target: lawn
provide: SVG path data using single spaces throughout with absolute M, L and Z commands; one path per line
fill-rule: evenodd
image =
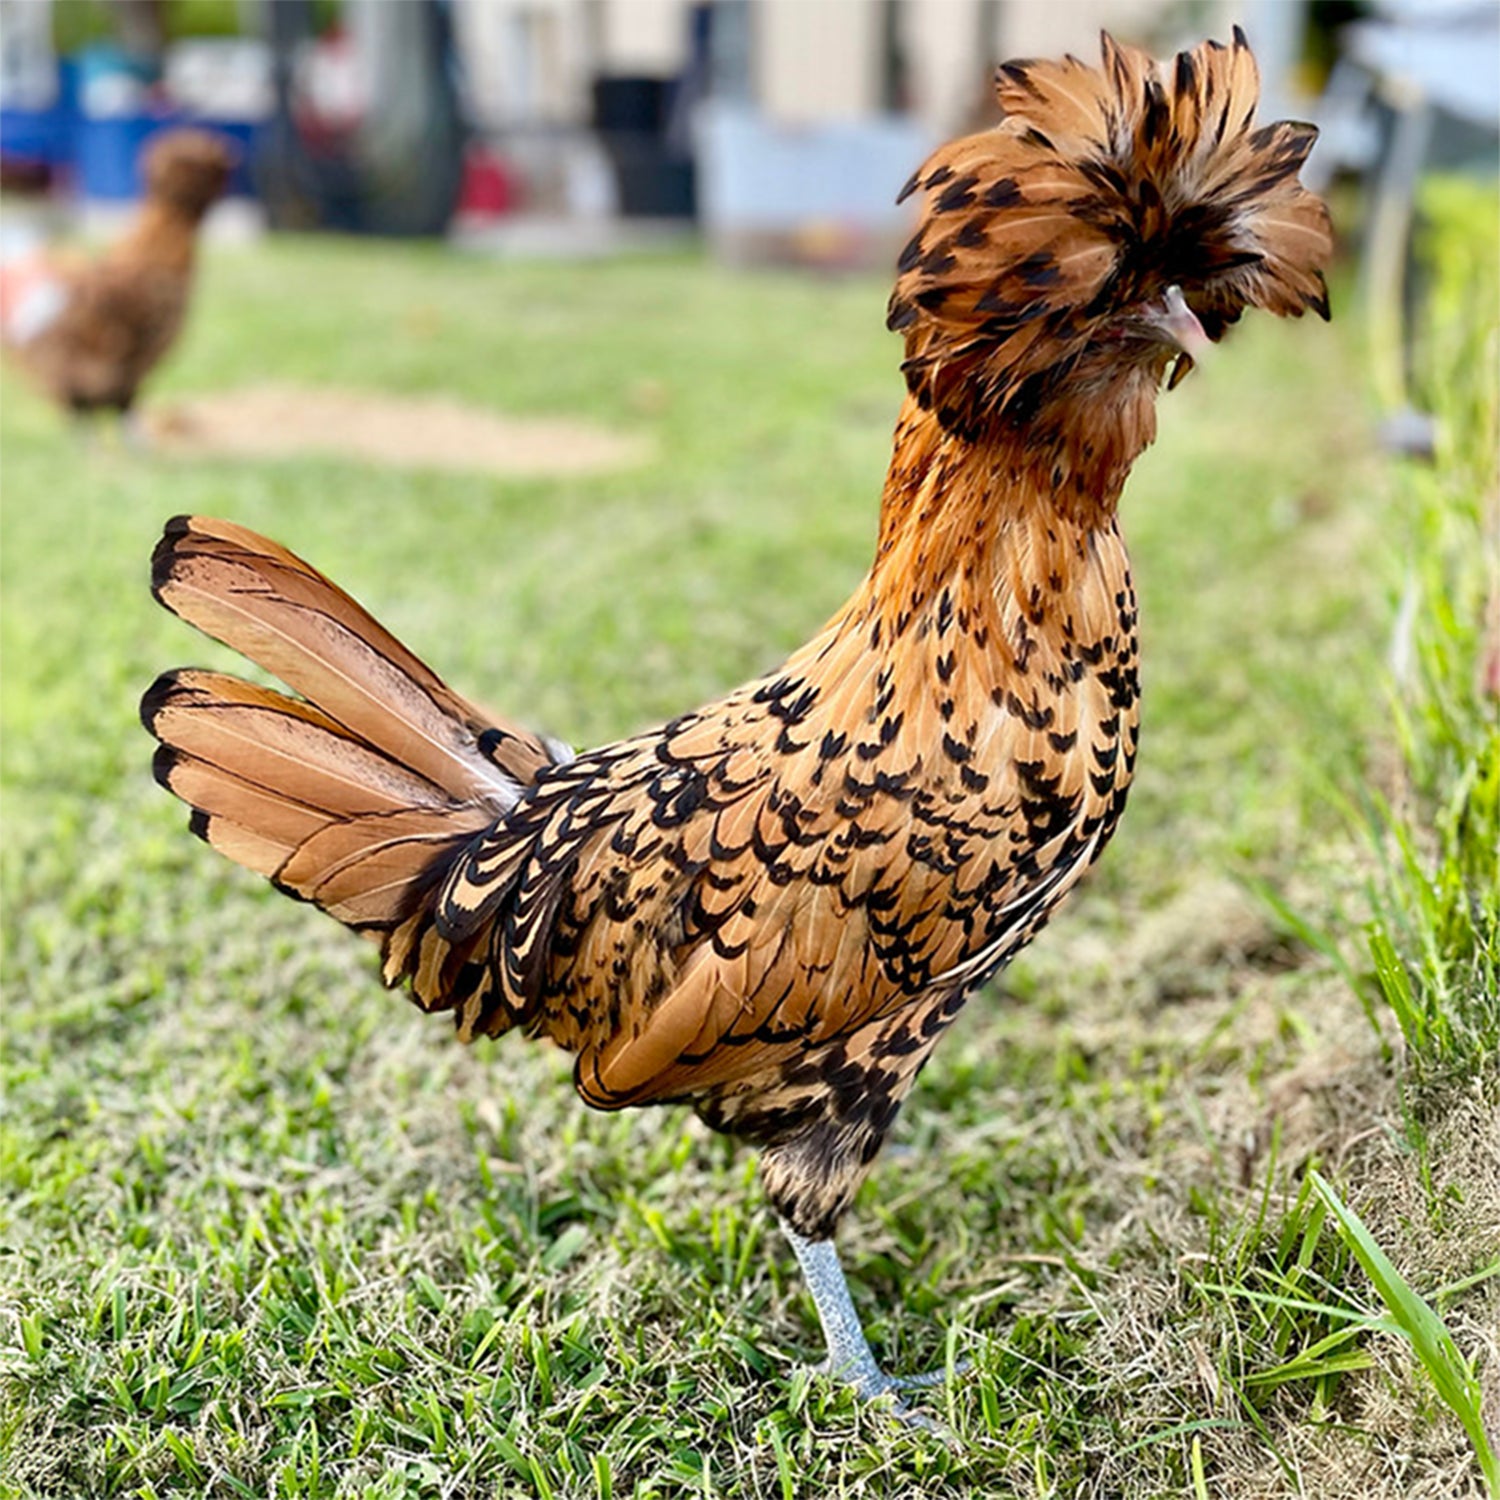
M 946 1432 L 913 1430 L 807 1371 L 822 1349 L 812 1305 L 755 1186 L 753 1161 L 679 1110 L 593 1115 L 572 1096 L 567 1059 L 514 1037 L 469 1051 L 376 982 L 374 953 L 325 918 L 286 901 L 188 836 L 184 811 L 155 786 L 135 703 L 162 667 L 231 660 L 152 604 L 145 563 L 164 519 L 184 510 L 224 515 L 276 536 L 331 573 L 465 693 L 581 744 L 650 724 L 771 665 L 837 607 L 866 566 L 899 388 L 897 339 L 883 331 L 884 280 L 729 274 L 689 256 L 558 267 L 497 263 L 429 248 L 286 241 L 209 255 L 191 327 L 152 401 L 270 381 L 456 398 L 518 415 L 560 415 L 650 437 L 650 460 L 608 476 L 524 481 L 392 471 L 333 460 L 186 462 L 78 440 L 12 377 L 2 407 L 5 1110 L 0 1148 L 0 1489 L 14 1496 L 1054 1496 L 1453 1496 L 1482 1493 L 1471 1447 L 1401 1338 L 1365 1324 L 1383 1308 L 1305 1185 L 1317 1166 L 1429 1301 L 1499 1403 L 1500 1130 L 1493 1086 L 1459 1079 L 1415 1122 L 1393 1022 L 1378 1037 L 1340 963 L 1362 975 L 1371 857 L 1348 813 L 1362 787 L 1391 790 L 1398 749 L 1383 681 L 1399 582 L 1402 476 L 1373 447 L 1355 318 L 1291 325 L 1251 318 L 1214 364 L 1163 401 L 1161 440 L 1138 467 L 1123 504 L 1141 592 L 1146 718 L 1140 777 L 1121 832 L 1086 887 L 1022 961 L 972 1002 L 924 1075 L 840 1240 L 876 1350 L 897 1371 L 968 1357 L 974 1367 L 929 1400 Z

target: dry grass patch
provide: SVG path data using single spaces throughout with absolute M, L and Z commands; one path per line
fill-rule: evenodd
M 163 455 L 193 459 L 290 460 L 309 457 L 334 458 L 397 468 L 484 474 L 513 478 L 588 476 L 638 466 L 650 459 L 651 443 L 639 433 L 623 433 L 577 419 L 509 416 L 440 396 L 405 397 L 324 387 L 304 388 L 271 384 L 253 386 L 183 399 L 152 408 L 145 421 L 153 447 Z

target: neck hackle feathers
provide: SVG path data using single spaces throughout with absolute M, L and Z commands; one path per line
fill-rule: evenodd
M 1289 121 L 1254 127 L 1260 75 L 1238 27 L 1230 46 L 1209 41 L 1162 64 L 1103 35 L 1100 68 L 1077 60 L 1013 62 L 998 69 L 995 87 L 1003 118 L 995 128 L 944 145 L 913 177 L 901 194 L 925 193 L 917 231 L 901 255 L 887 323 L 906 337 L 904 371 L 911 397 L 947 431 L 972 443 L 1016 438 L 1048 465 L 1081 485 L 1117 489 L 1130 462 L 1155 433 L 1151 407 L 1160 381 L 1175 360 L 1174 380 L 1191 366 L 1187 354 L 1160 336 L 1160 308 L 1174 286 L 1209 339 L 1217 339 L 1247 306 L 1295 317 L 1307 309 L 1329 316 L 1322 270 L 1333 249 L 1327 209 L 1296 177 L 1317 135 L 1314 127 Z M 1097 429 L 1086 464 L 1083 439 L 1062 430 L 1080 418 L 1080 402 Z

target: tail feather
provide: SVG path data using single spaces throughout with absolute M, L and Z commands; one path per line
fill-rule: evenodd
M 166 608 L 274 674 L 343 728 L 456 797 L 482 799 L 504 812 L 550 757 L 538 739 L 491 720 L 452 691 L 344 591 L 282 547 L 230 522 L 181 517 L 169 522 L 153 556 L 153 593 Z M 498 729 L 489 739 L 504 746 L 507 761 L 498 763 L 480 749 L 481 736 Z
M 220 823 L 255 835 L 257 853 L 252 869 L 273 879 L 289 853 L 324 826 L 328 817 L 294 797 L 264 788 L 225 768 L 169 746 L 158 751 L 154 767 L 157 781 L 195 809 L 194 830 L 216 847 L 225 846 L 219 835 Z
M 415 808 L 328 822 L 305 839 L 277 872 L 277 885 L 317 905 L 355 930 L 386 929 L 409 914 L 415 902 L 435 885 L 434 865 L 446 870 L 446 860 L 453 857 L 492 821 L 470 805 L 459 805 L 443 809 Z
M 188 669 L 164 674 L 143 699 L 142 712 L 152 733 L 186 752 L 216 764 L 232 763 L 242 776 L 263 786 L 278 786 L 294 775 L 302 801 L 340 815 L 421 806 L 441 806 L 450 799 L 438 786 L 351 737 L 341 726 L 312 706 L 225 674 Z
M 193 808 L 192 829 L 223 853 L 382 944 L 387 983 L 411 976 L 418 1001 L 428 1010 L 463 1006 L 484 983 L 484 967 L 471 961 L 483 938 L 452 942 L 434 926 L 435 893 L 459 854 L 512 807 L 527 784 L 561 752 L 515 725 L 492 719 L 457 695 L 343 591 L 282 547 L 229 522 L 180 517 L 169 524 L 153 558 L 153 592 L 168 609 L 281 678 L 300 698 L 207 670 L 183 669 L 162 675 L 141 700 L 142 720 L 158 741 L 156 779 Z

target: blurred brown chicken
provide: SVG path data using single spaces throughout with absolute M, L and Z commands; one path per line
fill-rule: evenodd
M 105 409 L 129 415 L 142 382 L 170 348 L 182 327 L 193 280 L 195 239 L 203 216 L 223 191 L 233 164 L 232 148 L 218 135 L 195 129 L 176 129 L 153 138 L 141 161 L 146 196 L 128 232 L 95 261 L 74 261 L 46 254 L 7 266 L 0 276 L 0 333 L 7 353 L 59 404 L 80 415 Z
M 300 699 L 198 669 L 165 674 L 143 700 L 160 781 L 195 809 L 191 827 L 215 847 L 380 944 L 387 984 L 405 981 L 424 1010 L 451 1010 L 463 1041 L 519 1028 L 576 1053 L 576 1089 L 594 1107 L 685 1102 L 712 1127 L 760 1146 L 763 1185 L 805 1269 L 828 1339 L 830 1368 L 869 1395 L 901 1386 L 875 1363 L 850 1302 L 831 1239 L 922 1065 L 967 998 L 1037 932 L 1104 847 L 1123 808 L 1137 747 L 1137 605 L 1114 513 L 1131 462 L 1154 437 L 1154 402 L 1247 306 L 1326 315 L 1327 214 L 1296 178 L 1315 132 L 1291 122 L 1253 129 L 1257 68 L 1240 34 L 1229 48 L 1209 42 L 1163 66 L 1104 38 L 1102 70 L 1071 60 L 1011 64 L 998 73 L 1001 124 L 938 150 L 907 187 L 924 195 L 919 228 L 902 255 L 888 322 L 905 336 L 907 397 L 897 424 L 873 567 L 853 596 L 806 645 L 768 675 L 650 732 L 577 755 L 463 701 L 333 584 L 275 544 L 221 520 L 175 519 L 154 554 L 154 590 L 164 606 L 277 674 Z

